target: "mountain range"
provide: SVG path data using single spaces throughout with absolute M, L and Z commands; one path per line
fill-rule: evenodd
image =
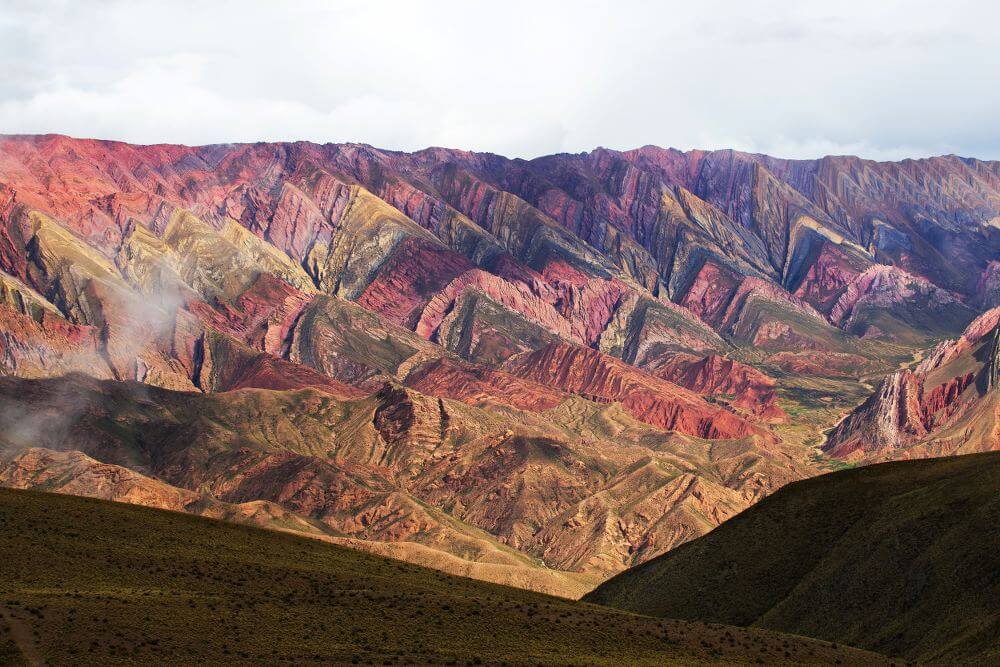
M 356 144 L 280 143 L 146 146 L 48 135 L 0 137 L 0 484 L 138 503 L 290 531 L 485 580 L 576 598 L 606 578 L 697 538 L 791 482 L 857 464 L 1000 449 L 1000 163 L 950 156 L 890 163 L 840 157 L 795 161 L 729 151 L 607 150 L 526 160 L 437 148 L 407 154 Z

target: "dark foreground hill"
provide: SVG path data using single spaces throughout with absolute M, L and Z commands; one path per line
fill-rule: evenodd
M 760 627 L 833 640 L 915 660 L 952 663 L 997 664 L 1000 659 L 1000 454 L 989 453 L 949 458 L 890 463 L 833 473 L 790 485 L 706 535 L 663 556 L 618 575 L 593 591 L 584 599 L 650 615 Z
M 83 498 L 2 489 L 0 493 L 0 627 L 0 664 L 275 664 L 279 663 L 448 664 L 697 664 L 718 662 L 881 663 L 882 657 L 842 646 L 760 630 L 662 620 L 465 579 L 305 538 L 170 512 Z

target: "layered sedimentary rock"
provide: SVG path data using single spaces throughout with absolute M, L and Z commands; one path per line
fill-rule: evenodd
M 442 358 L 425 363 L 412 369 L 404 381 L 407 386 L 427 395 L 446 397 L 473 404 L 505 403 L 517 408 L 535 411 L 542 411 L 556 406 L 566 400 L 566 395 L 545 385 L 525 380 L 515 375 L 462 362 Z
M 656 364 L 643 367 L 650 373 L 701 394 L 727 397 L 733 406 L 776 422 L 787 421 L 787 416 L 776 403 L 776 381 L 755 368 L 722 356 L 713 354 L 703 357 L 678 353 L 658 360 Z
M 506 369 L 516 375 L 593 400 L 618 402 L 637 419 L 654 426 L 704 438 L 737 438 L 755 435 L 769 440 L 771 436 L 736 414 L 708 403 L 693 392 L 645 373 L 612 357 L 591 349 L 564 344 L 554 344 L 533 353 L 514 358 L 507 364 Z
M 476 291 L 536 324 L 556 336 L 568 339 L 582 340 L 579 330 L 575 331 L 572 322 L 556 309 L 552 302 L 544 300 L 526 288 L 479 269 L 474 269 L 459 276 L 438 292 L 423 310 L 415 327 L 416 333 L 429 339 L 435 338 L 442 323 L 455 306 L 456 301 L 468 291 Z
M 920 337 L 920 331 L 946 334 L 958 324 L 965 326 L 975 315 L 974 311 L 957 300 L 954 296 L 925 280 L 913 276 L 898 268 L 886 266 L 873 266 L 854 278 L 833 305 L 829 314 L 831 321 L 848 331 L 864 337 L 888 337 L 896 339 L 912 336 Z
M 849 459 L 880 460 L 889 458 L 961 453 L 997 449 L 1000 435 L 1000 403 L 996 391 L 1000 353 L 1000 309 L 993 309 L 976 319 L 958 339 L 945 341 L 939 344 L 911 370 L 900 371 L 885 379 L 876 393 L 840 423 L 830 434 L 823 448 L 832 455 Z
M 793 293 L 823 312 L 829 312 L 856 278 L 868 268 L 869 263 L 857 253 L 845 251 L 842 245 L 824 242 L 818 250 L 812 250 L 815 256 L 811 262 L 805 260 L 802 265 L 808 267 Z
M 834 456 L 845 457 L 856 452 L 863 456 L 874 450 L 899 448 L 905 441 L 918 438 L 927 432 L 921 419 L 920 386 L 912 371 L 904 370 L 893 374 L 883 381 L 878 391 L 869 398 L 861 407 L 840 423 L 830 436 L 826 448 Z

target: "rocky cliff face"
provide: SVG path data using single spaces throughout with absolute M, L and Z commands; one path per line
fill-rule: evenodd
M 789 162 L 730 151 L 604 150 L 525 161 L 440 148 L 403 154 L 360 145 L 293 143 L 202 146 L 152 146 L 41 136 L 0 140 L 0 449 L 5 483 L 123 499 L 294 529 L 452 568 L 557 592 L 578 591 L 581 580 L 609 574 L 701 534 L 786 482 L 819 472 L 815 451 L 804 444 L 860 400 L 870 376 L 888 375 L 920 348 L 947 336 L 919 365 L 894 375 L 829 437 L 826 454 L 848 458 L 915 456 L 996 446 L 994 315 L 977 313 L 992 304 L 1000 251 L 1000 172 L 995 164 L 948 157 L 893 164 L 839 158 Z
M 928 333 L 944 334 L 956 323 L 967 323 L 975 317 L 975 311 L 959 301 L 953 295 L 925 280 L 911 275 L 899 268 L 886 266 L 873 266 L 861 273 L 848 283 L 840 297 L 834 303 L 829 314 L 831 321 L 846 330 L 862 337 L 886 337 L 892 340 L 911 339 L 918 341 Z
M 1000 353 L 997 342 L 1000 330 L 1000 309 L 991 309 L 975 320 L 958 339 L 940 342 L 913 370 L 901 370 L 884 380 L 878 391 L 831 432 L 823 449 L 835 456 L 863 460 L 881 460 L 903 456 L 920 456 L 928 453 L 949 454 L 991 450 L 999 446 L 997 425 L 1000 407 L 995 390 Z
M 709 439 L 739 438 L 752 435 L 769 442 L 772 436 L 746 419 L 703 400 L 696 394 L 670 382 L 659 379 L 609 356 L 588 348 L 560 344 L 547 346 L 536 352 L 513 358 L 505 369 L 518 376 L 599 402 L 618 402 L 636 419 L 663 429 Z
M 893 374 L 884 380 L 878 390 L 861 407 L 840 423 L 830 436 L 826 448 L 832 455 L 840 457 L 869 455 L 872 451 L 899 448 L 906 442 L 927 434 L 921 418 L 920 386 L 912 371 L 904 370 Z

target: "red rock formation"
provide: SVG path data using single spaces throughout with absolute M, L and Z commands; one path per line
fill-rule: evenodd
M 561 283 L 569 285 L 584 285 L 590 280 L 590 276 L 580 268 L 573 265 L 564 259 L 556 257 L 547 260 L 541 272 L 542 277 L 550 283 Z
M 557 406 L 566 399 L 566 395 L 544 385 L 526 380 L 509 373 L 442 358 L 427 363 L 412 370 L 404 381 L 407 386 L 427 395 L 450 398 L 474 405 L 484 405 L 493 402 L 504 403 L 524 410 L 541 411 Z
M 1000 322 L 1000 306 L 998 306 L 986 311 L 970 323 L 962 333 L 961 340 L 969 344 L 974 344 L 981 340 L 988 334 L 994 330 Z
M 823 247 L 815 261 L 810 266 L 804 278 L 793 294 L 802 299 L 821 311 L 828 312 L 847 287 L 858 276 L 858 271 L 842 250 L 832 243 L 824 243 Z
M 714 326 L 720 326 L 723 320 L 725 311 L 732 301 L 735 293 L 740 283 L 740 277 L 728 270 L 712 262 L 706 262 L 698 272 L 693 281 L 681 300 L 681 304 L 703 320 Z
M 467 260 L 441 247 L 423 239 L 408 237 L 399 246 L 357 300 L 360 305 L 382 315 L 391 322 L 413 329 L 418 323 L 421 313 L 431 299 L 459 276 L 474 267 Z
M 225 391 L 248 388 L 256 388 L 274 390 L 294 390 L 308 388 L 320 390 L 340 398 L 359 398 L 366 395 L 365 391 L 342 383 L 309 368 L 280 359 L 267 354 L 260 354 L 238 362 L 229 361 L 224 378 L 215 387 L 215 391 Z
M 922 419 L 925 429 L 930 431 L 950 418 L 957 408 L 961 394 L 975 381 L 975 373 L 969 372 L 964 375 L 956 377 L 929 390 L 923 389 L 921 400 Z
M 678 353 L 661 358 L 654 364 L 647 363 L 643 369 L 654 375 L 700 394 L 716 396 L 731 395 L 731 405 L 750 412 L 772 423 L 787 422 L 788 416 L 776 404 L 775 380 L 759 370 L 723 356 L 714 354 L 703 357 Z
M 627 411 L 641 421 L 658 427 L 704 438 L 734 438 L 755 435 L 767 440 L 774 437 L 734 413 L 707 403 L 696 394 L 671 383 L 649 375 L 619 360 L 594 350 L 565 344 L 552 344 L 536 352 L 511 359 L 506 369 L 518 376 L 593 400 L 620 402 Z
M 552 305 L 531 292 L 522 285 L 509 282 L 500 277 L 478 269 L 472 269 L 459 276 L 433 297 L 425 307 L 415 328 L 416 333 L 428 339 L 433 339 L 441 323 L 453 307 L 456 299 L 464 292 L 470 289 L 478 290 L 490 298 L 558 336 L 570 339 L 575 338 L 570 322 Z
M 824 323 L 824 317 L 804 300 L 790 294 L 777 285 L 755 277 L 741 277 L 727 269 L 706 261 L 680 303 L 717 329 L 758 346 L 778 341 L 785 345 L 796 346 L 809 345 L 808 339 L 798 334 L 789 322 L 758 316 L 759 304 L 763 302 L 773 303 L 779 311 L 800 315 Z M 748 312 L 748 303 L 753 305 Z
M 219 329 L 235 334 L 245 343 L 256 349 L 281 356 L 288 354 L 288 339 L 295 324 L 312 297 L 270 274 L 260 274 L 253 284 L 231 304 L 223 303 L 217 304 L 212 315 L 204 314 L 220 324 Z
M 615 280 L 592 279 L 580 284 L 573 284 L 562 282 L 555 282 L 555 288 L 558 294 L 556 308 L 571 322 L 573 338 L 591 345 L 597 342 L 622 302 L 635 292 L 621 281 Z
M 101 378 L 110 378 L 114 376 L 103 354 L 99 331 L 93 327 L 71 324 L 58 315 L 45 312 L 37 321 L 25 314 L 14 310 L 6 304 L 0 304 L 0 366 L 4 374 L 25 377 L 41 377 L 72 372 L 85 372 Z

